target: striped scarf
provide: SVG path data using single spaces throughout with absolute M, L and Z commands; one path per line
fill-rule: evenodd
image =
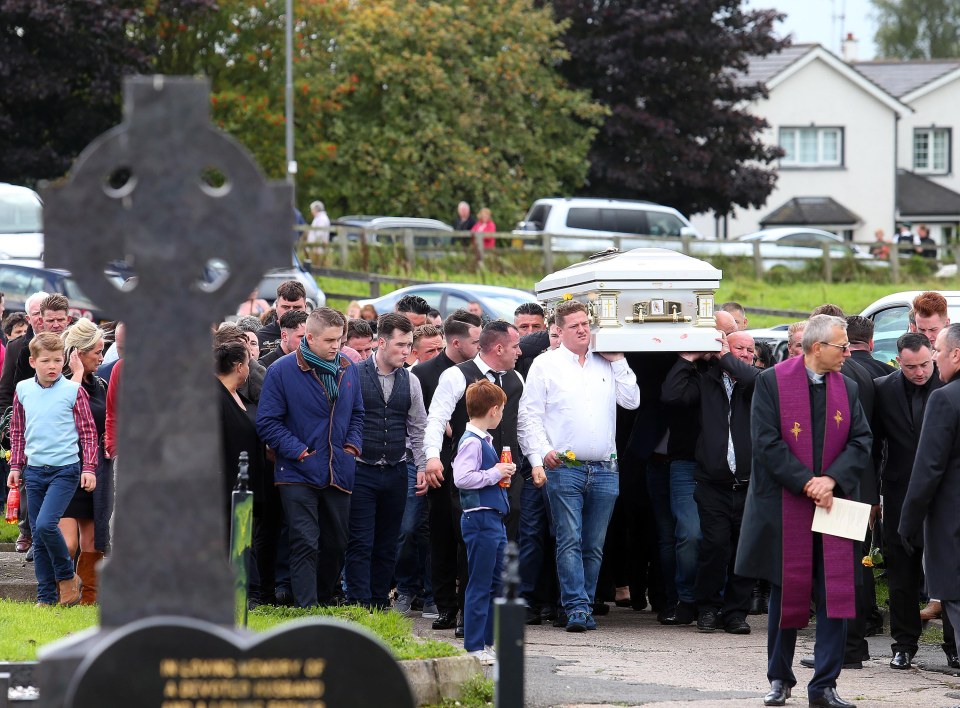
M 320 378 L 328 396 L 328 400 L 332 404 L 337 400 L 339 391 L 338 384 L 338 377 L 341 368 L 340 363 L 341 356 L 338 352 L 333 361 L 327 361 L 320 358 L 309 349 L 306 336 L 300 342 L 300 351 L 305 360 L 310 364 Z

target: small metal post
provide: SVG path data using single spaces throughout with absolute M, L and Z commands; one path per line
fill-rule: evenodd
M 763 259 L 761 253 L 761 244 L 759 239 L 753 241 L 752 245 L 753 247 L 753 255 L 755 272 L 755 276 L 758 281 L 762 281 L 764 273 Z
M 899 283 L 900 279 L 899 273 L 900 263 L 900 245 L 896 238 L 891 246 L 890 255 L 890 259 L 891 279 L 894 284 Z
M 409 268 L 415 268 L 416 264 L 415 241 L 413 231 L 410 229 L 403 229 L 403 242 L 406 262 Z
M 231 496 L 231 520 L 230 562 L 234 569 L 235 609 L 235 621 L 237 626 L 247 627 L 248 603 L 248 566 L 251 556 L 253 513 L 253 493 L 248 489 L 249 477 L 249 459 L 247 451 L 242 451 L 239 457 L 237 481 Z
M 494 627 L 495 637 L 494 641 L 497 660 L 494 675 L 495 687 L 494 708 L 522 708 L 524 704 L 524 635 L 526 615 L 526 604 L 517 596 L 520 581 L 518 545 L 514 542 L 509 542 L 505 550 L 502 595 L 494 600 L 495 623 Z
M 832 283 L 832 258 L 829 244 L 822 244 L 823 260 L 823 275 L 825 283 Z
M 552 248 L 552 236 L 549 234 L 543 234 L 542 239 L 542 244 L 544 260 L 544 269 L 546 274 L 550 274 L 554 272 L 554 256 Z

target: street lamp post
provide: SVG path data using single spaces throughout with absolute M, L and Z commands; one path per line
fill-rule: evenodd
M 293 0 L 286 0 L 286 51 L 285 64 L 286 68 L 285 89 L 285 126 L 286 160 L 287 167 L 286 174 L 286 180 L 294 189 L 291 193 L 294 206 L 296 202 L 295 192 L 295 177 L 297 170 L 297 165 L 294 152 L 294 110 L 293 55 Z

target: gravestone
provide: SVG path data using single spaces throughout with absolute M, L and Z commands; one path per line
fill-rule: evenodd
M 404 675 L 382 644 L 361 631 L 327 622 L 311 621 L 255 639 L 234 629 L 233 579 L 226 552 L 217 383 L 212 371 L 211 326 L 249 295 L 267 269 L 290 263 L 291 188 L 281 183 L 267 183 L 248 153 L 209 123 L 209 86 L 205 80 L 158 76 L 127 79 L 124 86 L 124 122 L 90 143 L 63 184 L 44 190 L 46 254 L 50 266 L 68 268 L 85 294 L 127 324 L 118 421 L 118 465 L 112 554 L 103 568 L 100 590 L 101 626 L 40 650 L 40 701 L 43 706 L 199 708 L 212 705 L 283 706 L 361 705 L 349 698 L 351 685 L 375 674 L 380 688 L 394 691 L 389 705 L 413 705 Z M 137 274 L 136 286 L 121 292 L 103 273 L 112 261 L 125 261 Z M 232 667 L 235 703 L 213 701 L 223 667 Z M 211 283 L 206 275 L 226 263 L 227 276 Z

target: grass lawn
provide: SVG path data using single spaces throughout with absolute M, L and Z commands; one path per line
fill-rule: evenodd
M 0 661 L 35 661 L 38 647 L 96 625 L 99 620 L 99 609 L 93 606 L 66 608 L 37 608 L 31 603 L 0 601 Z M 356 622 L 371 631 L 387 644 L 397 660 L 461 655 L 461 650 L 445 642 L 419 639 L 412 634 L 412 621 L 392 612 L 370 613 L 358 607 L 345 607 L 310 610 L 261 607 L 250 613 L 249 628 L 257 632 L 265 631 L 285 622 L 310 616 L 334 617 Z
M 0 522 L 0 543 L 11 543 L 15 541 L 19 534 L 19 528 L 17 524 L 8 524 L 4 522 Z

